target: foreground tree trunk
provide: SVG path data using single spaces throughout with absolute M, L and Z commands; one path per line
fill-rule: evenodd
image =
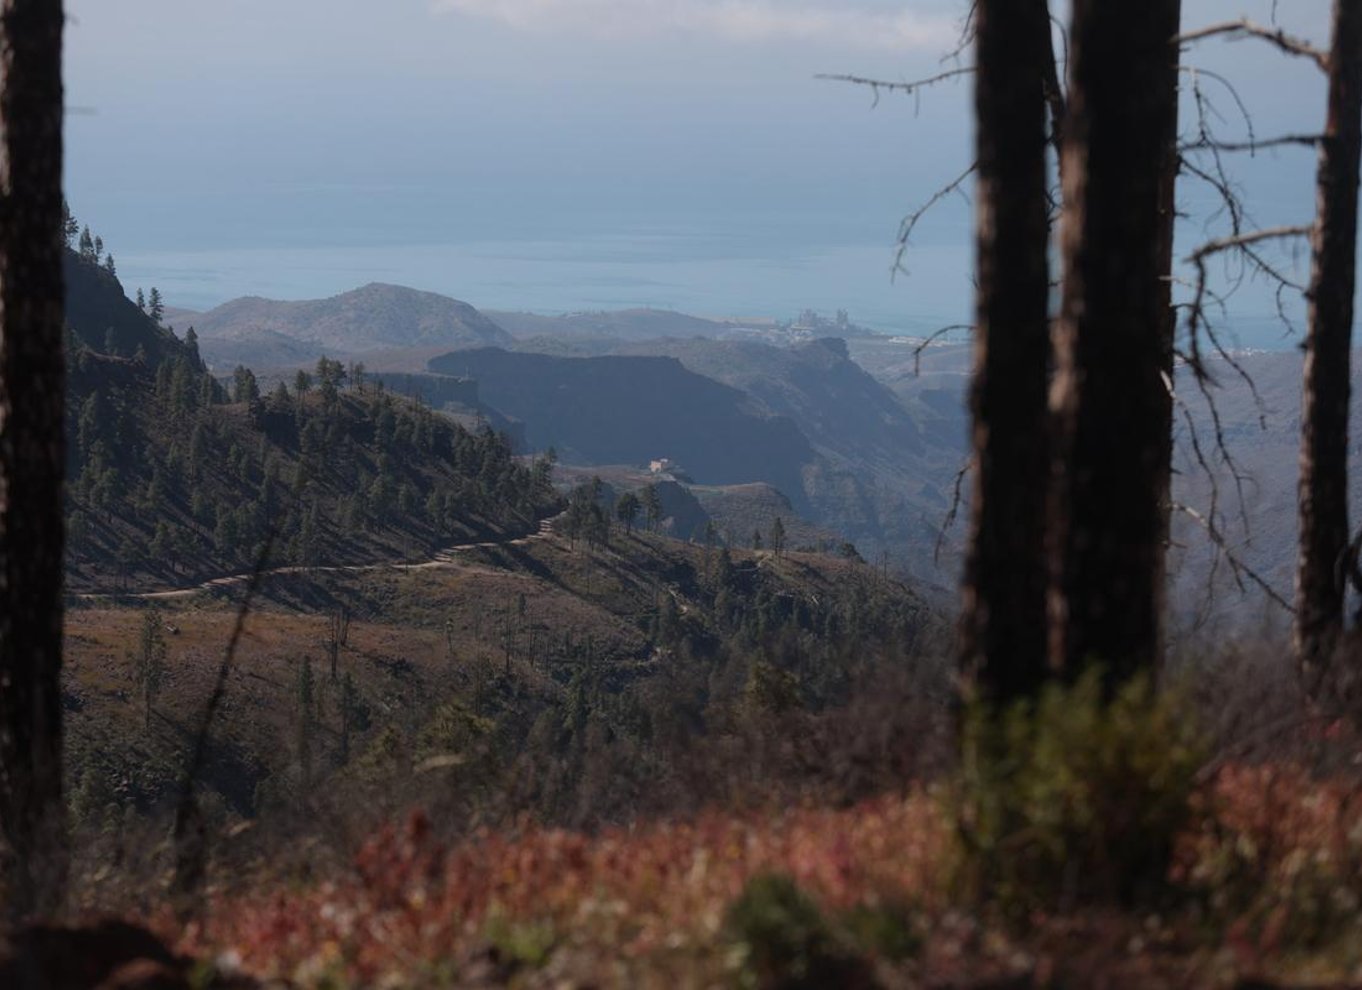
M 1317 180 L 1317 223 L 1314 237 L 1303 389 L 1302 432 L 1298 506 L 1299 548 L 1296 587 L 1295 648 L 1302 675 L 1310 692 L 1319 693 L 1333 673 L 1328 669 L 1343 625 L 1344 589 L 1341 566 L 1348 546 L 1347 463 L 1351 341 L 1354 304 L 1359 170 L 1359 152 L 1362 147 L 1362 0 L 1334 0 L 1326 131 L 1320 146 Z
M 1178 28 L 1178 0 L 1114 3 L 1109 0 L 1074 0 L 1071 34 L 1069 104 L 1064 144 L 1062 245 L 1065 282 L 1061 315 L 1055 334 L 1056 371 L 1051 393 L 1056 445 L 1050 508 L 1050 661 L 1073 677 L 1092 660 L 1104 663 L 1110 685 L 1155 664 L 1160 643 L 1164 502 L 1161 479 L 1168 441 L 1163 375 L 1165 327 L 1162 194 L 1168 136 L 1175 130 L 1176 86 L 1167 62 Z
M 1167 552 L 1171 536 L 1174 405 L 1173 392 L 1176 370 L 1175 362 L 1177 315 L 1173 302 L 1172 282 L 1176 218 L 1176 192 L 1180 163 L 1178 144 L 1178 92 L 1180 47 L 1170 43 L 1165 50 L 1164 71 L 1167 75 L 1166 86 L 1172 91 L 1172 112 L 1167 115 L 1162 148 L 1163 157 L 1159 196 L 1160 250 L 1159 262 L 1161 275 L 1159 302 L 1162 323 L 1160 332 L 1161 370 L 1166 382 L 1159 392 L 1160 433 L 1165 439 L 1158 458 L 1156 483 L 1161 497 L 1161 533 L 1155 547 L 1156 605 L 1160 618 L 1166 616 Z M 1182 0 L 1170 0 L 1171 16 L 1180 31 Z M 1161 624 L 1155 648 L 1156 662 L 1164 655 L 1163 629 Z
M 63 524 L 63 251 L 61 182 L 63 103 L 61 73 L 63 13 L 61 0 L 1 0 L 0 5 L 0 822 L 7 847 L 5 905 L 11 916 L 53 911 L 61 902 L 65 880 L 65 814 L 62 793 L 61 699 Z
M 975 466 L 971 529 L 962 591 L 961 666 L 987 699 L 1001 704 L 1034 692 L 1046 677 L 1044 524 L 1047 465 L 1047 379 L 1049 354 L 1047 172 L 1047 66 L 1052 69 L 1048 9 L 1045 0 L 981 0 L 975 7 L 977 155 L 977 298 L 972 404 Z

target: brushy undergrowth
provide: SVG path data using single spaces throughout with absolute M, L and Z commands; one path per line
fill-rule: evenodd
M 1146 676 L 1131 680 L 1106 699 L 1101 669 L 1093 667 L 1074 684 L 1049 684 L 1033 703 L 1021 702 L 999 713 L 979 705 L 968 710 L 963 729 L 963 760 L 956 786 L 949 792 L 947 817 L 955 824 L 955 872 L 959 893 L 969 902 L 986 902 L 1015 923 L 1093 903 L 1128 905 L 1152 903 L 1165 894 L 1176 840 L 1192 818 L 1196 776 L 1207 755 L 1192 714 L 1175 692 L 1158 692 Z
M 1212 786 L 1198 796 L 1198 827 L 1183 835 L 1174 876 L 1195 896 L 1211 938 L 1232 941 L 1254 957 L 1266 958 L 1285 953 L 1332 957 L 1334 966 L 1353 971 L 1362 966 L 1362 790 L 1355 779 L 1314 779 L 1306 769 L 1288 764 L 1227 766 L 1220 770 Z
M 964 725 L 965 759 L 950 786 L 881 797 L 844 808 L 806 806 L 750 813 L 715 808 L 688 821 L 658 821 L 588 834 L 523 825 L 442 841 L 423 814 L 369 836 L 349 872 L 299 887 L 263 886 L 251 896 L 225 899 L 187 932 L 165 917 L 158 927 L 184 951 L 200 959 L 224 958 L 253 976 L 292 980 L 301 987 L 520 985 L 813 987 L 824 986 L 967 985 L 1007 978 L 1071 985 L 1240 987 L 1248 979 L 1362 982 L 1362 790 L 1353 776 L 1317 777 L 1291 763 L 1207 765 L 1201 735 L 1181 696 L 1135 681 L 1106 700 L 1099 672 L 1070 686 L 1055 685 L 1030 705 L 991 718 L 973 711 Z

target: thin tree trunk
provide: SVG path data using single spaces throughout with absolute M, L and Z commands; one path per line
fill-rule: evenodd
M 60 673 L 62 642 L 63 516 L 62 512 L 64 371 L 63 352 L 62 117 L 61 45 L 64 22 L 61 0 L 0 0 L 0 822 L 8 848 L 7 909 L 12 916 L 55 911 L 63 897 L 66 873 L 64 804 L 62 793 L 62 722 Z
M 1343 627 L 1344 586 L 1339 571 L 1348 542 L 1347 463 L 1351 336 L 1354 304 L 1359 170 L 1359 151 L 1362 146 L 1362 0 L 1335 0 L 1326 129 L 1320 148 L 1317 178 L 1317 221 L 1314 239 L 1304 374 L 1299 496 L 1299 552 L 1296 586 L 1295 649 L 1303 678 L 1311 692 L 1323 690 L 1334 648 Z
M 1168 68 L 1169 50 L 1178 29 L 1178 0 L 1114 3 L 1109 0 L 1074 0 L 1071 36 L 1069 102 L 1063 167 L 1064 207 L 1062 238 L 1065 295 L 1055 335 L 1056 371 L 1051 393 L 1056 445 L 1051 491 L 1049 629 L 1051 664 L 1072 677 L 1093 660 L 1104 664 L 1109 686 L 1155 664 L 1161 630 L 1163 506 L 1160 469 L 1168 440 L 1163 378 L 1166 318 L 1161 207 L 1167 138 L 1175 126 L 1176 88 Z
M 1046 65 L 1051 53 L 1048 9 L 1045 0 L 980 0 L 975 7 L 977 152 L 977 301 L 972 402 L 975 465 L 970 540 L 962 588 L 961 669 L 977 677 L 979 689 L 993 702 L 1006 702 L 1034 692 L 1046 677 L 1045 601 L 1046 573 L 1044 550 L 1047 409 L 1046 398 L 1049 347 L 1049 290 L 1046 146 Z

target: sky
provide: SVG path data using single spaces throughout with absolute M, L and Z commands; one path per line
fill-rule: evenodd
M 815 77 L 822 72 L 909 81 L 968 63 L 968 52 L 951 57 L 961 35 L 962 0 L 332 0 L 68 0 L 66 182 L 72 209 L 105 239 L 128 287 L 158 285 L 171 304 L 203 309 L 244 293 L 294 299 L 326 295 L 378 279 L 444 292 L 482 307 L 559 311 L 655 305 L 714 315 L 792 315 L 802 308 L 841 309 L 879 329 L 911 333 L 969 319 L 971 206 L 965 196 L 950 197 L 917 228 L 901 275 L 890 278 L 899 221 L 969 165 L 971 140 L 968 79 L 947 82 L 908 98 Z M 1324 88 L 1314 69 L 1257 43 L 1213 40 L 1188 53 L 1219 113 L 1213 124 L 1228 138 L 1245 134 L 1221 77 L 1235 84 L 1261 135 L 1318 128 Z M 1230 165 L 1260 224 L 1309 221 L 1313 203 L 1311 155 L 1292 150 L 1237 157 Z M 1267 288 L 1249 283 L 1232 298 L 1225 317 L 1247 343 L 1268 347 L 1283 341 Z M 1272 0 L 1185 0 L 1186 28 L 1236 16 L 1272 20 Z M 1292 0 L 1275 8 L 1280 24 L 1322 44 L 1327 36 L 1327 0 Z M 1215 231 L 1210 196 L 1188 183 L 1179 198 L 1189 218 L 1179 233 L 1181 248 Z M 1282 263 L 1303 273 L 1300 253 Z

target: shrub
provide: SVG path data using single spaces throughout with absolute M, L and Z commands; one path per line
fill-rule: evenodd
M 1191 799 L 1205 750 L 1188 707 L 1175 693 L 1157 693 L 1148 677 L 1136 677 L 1105 699 L 1101 669 L 1092 668 L 1073 685 L 1051 684 L 1034 703 L 1022 702 L 1000 713 L 976 705 L 965 714 L 961 776 L 948 799 L 957 837 L 956 879 L 967 898 L 986 901 L 1017 922 L 1039 912 L 1071 909 L 1082 903 L 1142 904 L 1166 894 L 1175 839 L 1191 817 Z
M 1284 948 L 1314 952 L 1338 949 L 1350 969 L 1362 963 L 1362 795 L 1354 778 L 1317 780 L 1305 769 L 1284 763 L 1258 766 L 1225 766 L 1208 791 L 1199 828 L 1185 836 L 1179 859 L 1180 879 L 1196 894 L 1213 930 L 1228 933 L 1267 954 Z
M 762 874 L 750 879 L 739 898 L 729 907 L 726 920 L 727 930 L 739 949 L 742 963 L 738 981 L 739 986 L 771 990 L 798 990 L 831 987 L 851 988 L 870 985 L 869 967 L 848 948 L 815 904 L 790 877 L 782 874 Z

